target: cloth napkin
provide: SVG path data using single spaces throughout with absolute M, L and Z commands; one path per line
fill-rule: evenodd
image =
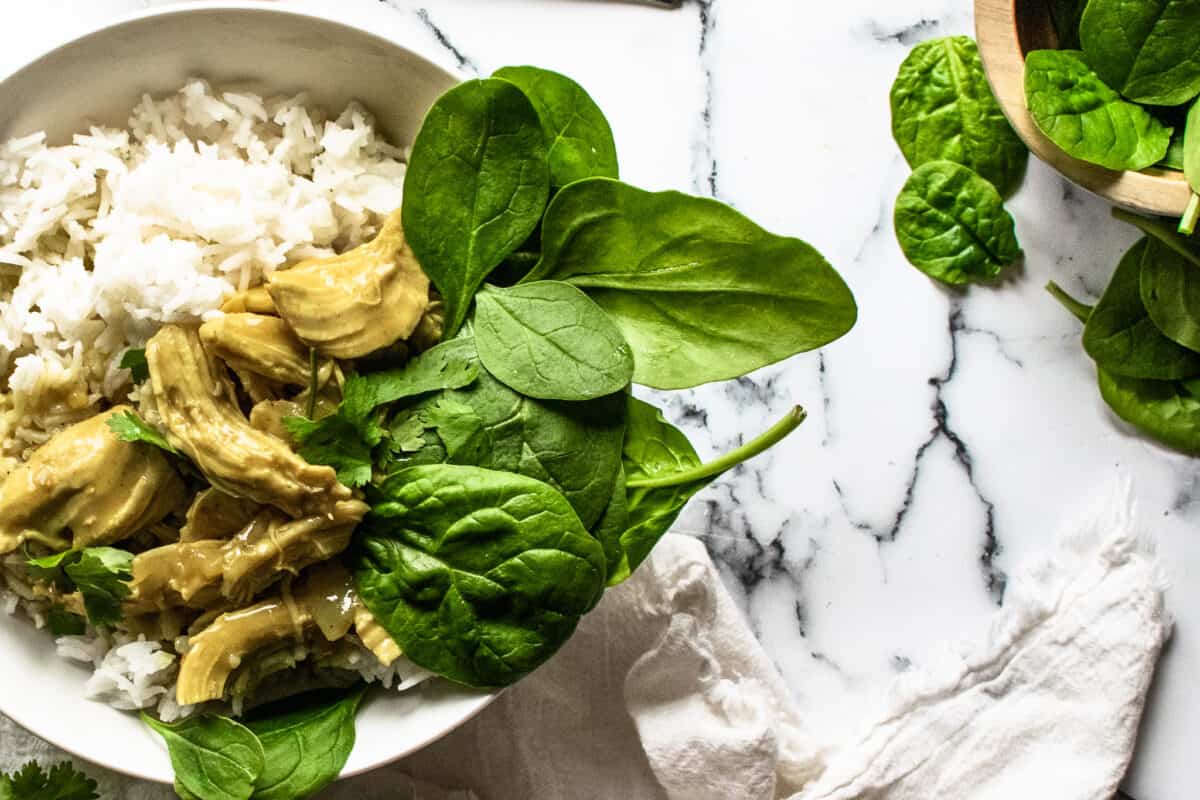
M 979 799 L 1043 798 L 1090 800 L 1112 796 L 1129 763 L 1147 687 L 1170 625 L 1162 600 L 1163 578 L 1148 548 L 1132 532 L 1128 502 L 1119 496 L 1061 533 L 1050 558 L 1018 570 L 988 637 L 924 671 L 915 670 L 898 678 L 883 705 L 850 740 L 829 741 L 813 730 L 724 588 L 700 540 L 669 534 L 633 578 L 608 594 L 559 654 L 531 677 L 505 692 L 476 719 L 411 758 L 331 787 L 321 796 L 335 800 L 547 800 L 588 798 L 720 800 Z M 7 769 L 31 757 L 50 760 L 66 756 L 0 718 L 0 760 Z M 171 791 L 89 767 L 109 797 L 145 800 L 172 797 Z

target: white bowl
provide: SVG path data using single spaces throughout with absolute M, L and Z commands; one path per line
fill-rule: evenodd
M 189 76 L 202 76 L 217 85 L 235 83 L 262 94 L 308 91 L 314 103 L 336 112 L 354 98 L 373 110 L 383 131 L 395 144 L 410 144 L 430 104 L 459 79 L 405 47 L 319 10 L 267 6 L 255 2 L 180 4 L 121 18 L 52 50 L 0 82 L 0 140 L 45 129 L 52 143 L 61 143 L 93 121 L 125 128 L 128 114 L 143 93 L 169 93 L 179 88 Z M 24 616 L 0 616 L 0 711 L 30 731 L 81 758 L 132 776 L 168 784 L 174 778 L 164 745 L 137 717 L 83 698 L 84 683 L 91 671 L 58 657 L 49 632 L 35 630 Z M 496 695 L 462 689 L 438 681 L 404 694 L 374 690 L 358 715 L 356 744 L 342 777 L 364 772 L 413 752 L 444 735 L 483 709 Z

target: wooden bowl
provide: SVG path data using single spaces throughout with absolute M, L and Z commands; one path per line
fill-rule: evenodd
M 1056 48 L 1058 43 L 1049 10 L 1049 0 L 975 0 L 975 13 L 977 40 L 987 76 L 1003 110 L 1013 127 L 1032 152 L 1072 182 L 1120 206 L 1133 210 L 1176 218 L 1183 214 L 1190 198 L 1190 189 L 1182 174 L 1173 170 L 1150 168 L 1139 172 L 1110 170 L 1072 158 L 1041 133 L 1026 107 L 1024 88 L 1025 53 L 1034 50 Z

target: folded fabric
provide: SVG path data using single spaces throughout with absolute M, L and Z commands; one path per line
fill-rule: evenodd
M 926 671 L 914 671 L 899 678 L 884 709 L 865 723 L 859 738 L 829 742 L 805 727 L 804 716 L 724 588 L 700 540 L 668 535 L 633 578 L 608 594 L 559 654 L 530 678 L 505 692 L 475 720 L 403 762 L 338 784 L 321 796 L 341 800 L 471 800 L 618 798 L 624 800 L 732 798 L 814 800 L 950 798 L 1044 798 L 1090 800 L 1111 795 L 1128 766 L 1145 695 L 1159 651 L 1169 632 L 1159 569 L 1131 531 L 1127 503 L 1119 498 L 1061 535 L 1052 558 L 1017 572 L 987 641 Z M 60 754 L 5 722 L 0 728 L 0 759 L 8 768 L 31 756 L 54 758 Z M 108 796 L 142 800 L 171 797 L 169 790 L 101 774 Z

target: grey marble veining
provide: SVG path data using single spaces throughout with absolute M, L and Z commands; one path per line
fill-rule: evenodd
M 980 639 L 1004 597 L 1005 577 L 1023 560 L 1047 551 L 1056 523 L 1120 475 L 1132 477 L 1147 534 L 1155 540 L 1172 575 L 1171 603 L 1179 630 L 1162 663 L 1128 789 L 1139 800 L 1171 800 L 1193 793 L 1189 749 L 1200 734 L 1200 534 L 1200 483 L 1195 462 L 1132 436 L 1103 406 L 1078 341 L 1078 324 L 1041 290 L 1049 278 L 1085 295 L 1097 296 L 1134 233 L 1110 217 L 1106 206 L 1035 161 L 1011 205 L 1027 257 L 1018 273 L 998 287 L 954 292 L 934 285 L 904 262 L 891 231 L 892 203 L 909 170 L 891 140 L 887 93 L 896 69 L 910 47 L 926 38 L 972 31 L 970 0 L 839 0 L 686 0 L 674 11 L 643 3 L 594 0 L 342 0 L 321 3 L 373 14 L 381 33 L 397 37 L 465 76 L 484 75 L 507 63 L 533 63 L 569 73 L 588 88 L 613 123 L 624 178 L 649 189 L 675 188 L 718 197 L 776 232 L 802 237 L 818 247 L 845 276 L 860 303 L 860 323 L 843 341 L 736 381 L 673 393 L 647 392 L 708 456 L 738 446 L 799 402 L 810 414 L 802 428 L 774 450 L 723 477 L 689 504 L 676 529 L 702 537 L 758 636 L 817 725 L 849 735 L 895 674 L 920 666 L 953 643 Z M 79 25 L 158 2 L 41 0 L 13 4 L 23 33 L 7 55 L 13 64 L 44 45 L 34 33 L 63 36 L 62 20 Z

